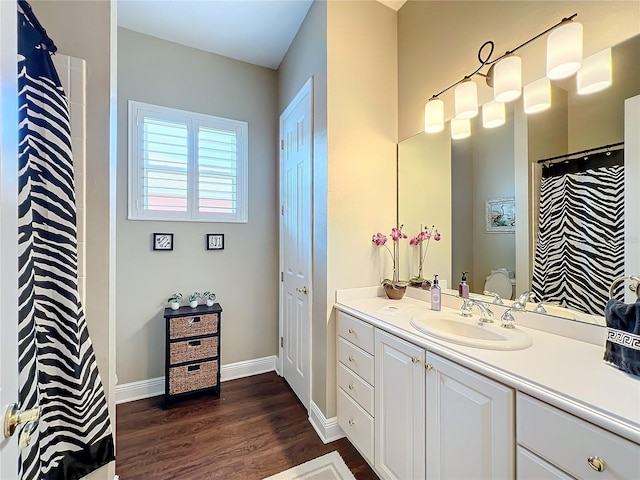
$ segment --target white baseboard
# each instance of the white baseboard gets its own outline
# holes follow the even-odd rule
[[[337,421],[337,417],[332,417],[327,419],[317,405],[312,401],[310,402],[309,421],[324,444],[332,442],[346,436],[339,426]]]
[[[157,377],[151,379],[124,384],[116,386],[116,404],[124,403],[155,396],[163,395],[165,391],[165,377]],[[221,382],[237,379],[259,374],[275,371],[277,358],[276,355],[272,356],[222,365],[221,370]]]
[[[120,385],[116,385],[116,404],[124,403],[151,397],[162,395],[165,393],[165,377],[158,377],[146,380],[138,381]]]
[[[221,366],[221,382],[237,379],[264,373],[275,371],[277,356],[271,356],[228,364]]]

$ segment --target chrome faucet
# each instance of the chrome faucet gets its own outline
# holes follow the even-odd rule
[[[487,323],[493,323],[493,312],[482,303],[475,300],[467,299],[463,299],[463,304],[461,308],[461,315],[464,317],[471,317],[473,314],[473,306],[477,306],[480,311],[480,318],[478,323],[481,325]]]
[[[504,303],[499,294],[489,291],[485,290],[484,292],[483,290],[483,295],[490,296],[494,297],[493,298],[493,302],[492,303],[496,305],[504,305]]]
[[[512,309],[510,308],[505,311],[501,317],[501,327],[509,329],[514,329],[515,327],[515,317],[511,314]]]
[[[511,307],[514,311],[521,311],[525,310],[526,303],[532,300],[534,296],[533,292],[529,291],[525,291],[519,296],[517,301],[512,304]]]
[[[545,310],[544,305],[549,305],[560,306],[560,303],[556,301],[542,301],[537,304],[533,311],[535,313],[546,314],[548,313],[546,309]]]

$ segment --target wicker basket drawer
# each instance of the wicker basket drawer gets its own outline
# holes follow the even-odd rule
[[[218,371],[218,360],[214,360],[205,362],[169,368],[169,394],[172,395],[213,387],[217,385]]]
[[[209,337],[170,343],[170,364],[172,365],[199,360],[206,358],[214,357],[218,355],[218,336],[213,337]]]
[[[194,336],[218,333],[218,314],[205,314],[203,315],[196,315],[171,318],[169,320],[169,335],[170,339],[184,338]]]

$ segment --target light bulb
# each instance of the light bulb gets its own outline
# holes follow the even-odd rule
[[[581,24],[577,22],[566,22],[551,32],[547,39],[547,77],[552,80],[556,80],[566,78],[574,74],[580,67],[582,61],[583,43],[583,29]]]
[[[429,100],[425,105],[424,118],[424,130],[428,133],[438,133],[444,129],[444,102],[438,98]]]
[[[551,105],[551,85],[550,80],[546,77],[542,78],[524,86],[524,112],[527,114],[537,113],[548,109]]]
[[[470,120],[466,119],[452,118],[450,123],[451,131],[451,138],[455,140],[466,138],[470,136],[471,131],[470,124]]]
[[[470,119],[478,115],[477,85],[473,81],[467,80],[458,85],[455,90],[455,116],[459,119]]]
[[[495,128],[505,124],[505,104],[500,102],[495,101],[491,101],[483,105],[482,110],[483,127],[487,128]]]
[[[612,84],[612,76],[611,47],[604,50],[584,59],[582,65],[578,71],[577,78],[577,93],[580,95],[586,95],[598,92],[607,88]]]
[[[501,60],[494,66],[493,77],[494,100],[498,102],[510,102],[520,97],[522,85],[522,62],[520,57],[513,55],[509,55]]]

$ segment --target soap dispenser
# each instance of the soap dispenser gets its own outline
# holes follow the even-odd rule
[[[459,297],[464,298],[469,298],[469,286],[467,283],[467,278],[466,276],[468,272],[463,271],[462,274],[461,282],[459,284],[458,289],[458,293]]]
[[[441,311],[441,288],[438,282],[438,276],[439,275],[435,274],[433,284],[430,289],[431,297],[431,309],[435,311]]]

